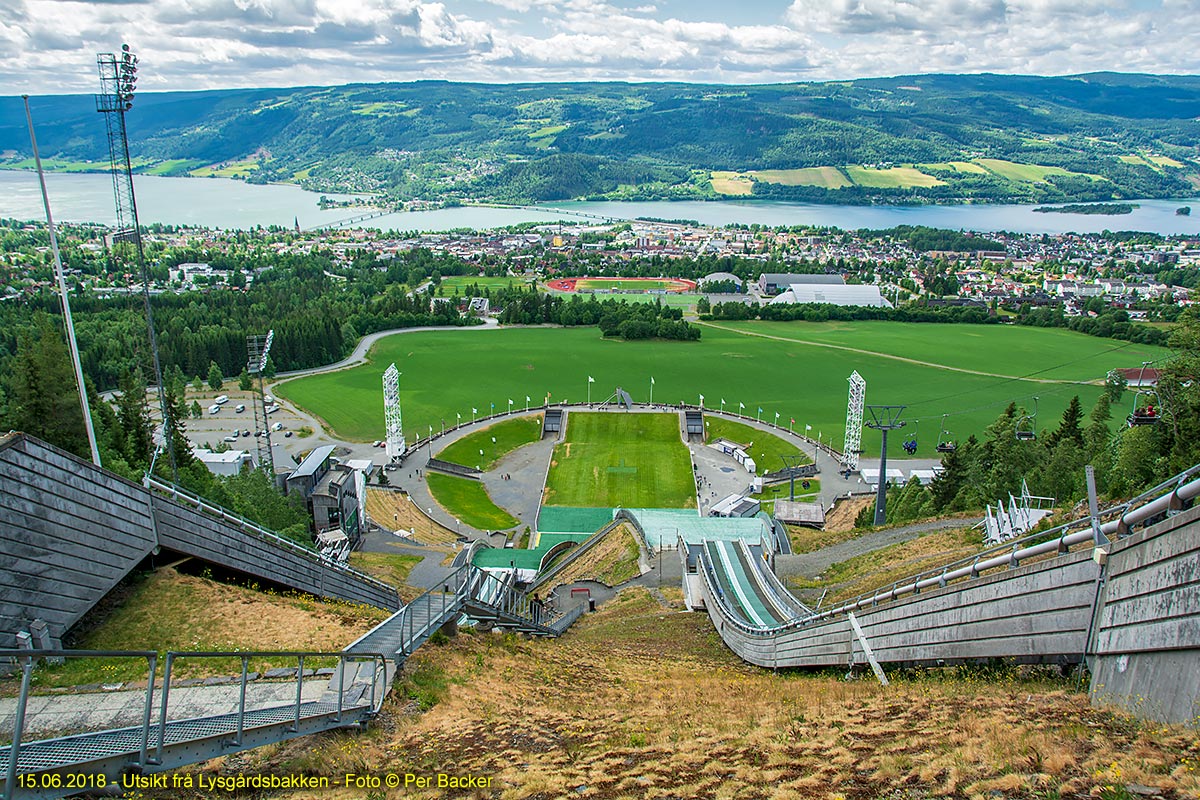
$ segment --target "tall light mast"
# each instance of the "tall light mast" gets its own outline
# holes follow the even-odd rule
[[[401,407],[398,388],[399,371],[393,362],[383,375],[383,385],[384,401],[386,454],[389,462],[398,460],[403,454],[405,450],[405,439],[402,428]]]
[[[163,429],[163,443],[169,457],[173,480],[178,480],[174,443],[176,432],[169,416],[153,318],[150,293],[150,274],[146,262],[137,214],[125,117],[125,112],[132,109],[138,59],[124,43],[120,54],[100,53],[96,57],[102,91],[95,96],[97,111],[104,116],[108,139],[116,215],[116,226],[112,234],[112,246],[115,251],[119,243],[127,243],[132,246],[142,282],[142,291],[149,343]]]
[[[849,387],[842,462],[844,469],[851,471],[857,471],[859,464],[859,456],[861,452],[861,432],[863,424],[863,413],[865,400],[866,382],[855,369],[848,379]]]

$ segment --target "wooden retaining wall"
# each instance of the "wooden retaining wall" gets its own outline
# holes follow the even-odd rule
[[[1095,703],[1114,703],[1141,717],[1200,727],[1200,505],[1112,544],[1108,558],[1106,587],[1098,616],[1094,650],[1091,696]]]
[[[24,434],[12,434],[0,439],[0,647],[16,647],[16,634],[38,618],[46,621],[51,635],[58,639],[147,556],[163,548],[319,596],[363,603],[394,610],[400,606],[397,592],[389,586],[323,560],[315,552],[283,546],[266,537],[154,493],[61,450]]]

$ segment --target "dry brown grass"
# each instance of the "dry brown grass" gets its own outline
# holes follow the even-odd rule
[[[582,580],[598,581],[610,586],[615,586],[639,575],[638,561],[639,549],[636,537],[628,524],[623,524],[606,534],[604,539],[570,565],[553,580],[554,585],[570,584]]]
[[[1156,788],[1164,798],[1194,797],[1200,788],[1196,766],[1200,745],[1194,732],[1141,724],[1089,706],[1086,697],[1059,683],[1025,681],[1010,673],[990,681],[932,674],[900,676],[886,689],[869,680],[848,682],[823,674],[774,673],[745,665],[722,646],[704,615],[667,612],[642,589],[630,589],[559,641],[527,641],[500,635],[461,636],[442,647],[423,648],[405,671],[447,676],[444,699],[424,714],[394,696],[374,732],[364,737],[338,736],[296,742],[236,765],[236,771],[286,773],[299,769],[334,777],[348,771],[491,776],[490,791],[338,790],[294,793],[291,798],[559,797],[818,798],[865,800],[882,797],[1124,797],[1104,787],[1137,783]]]
[[[448,549],[458,538],[454,532],[432,520],[418,509],[408,498],[407,494],[389,490],[368,488],[367,493],[366,508],[368,516],[377,523],[390,530],[401,529],[414,532],[413,538],[424,544]]]
[[[829,588],[826,602],[836,602],[850,599],[860,594],[882,588],[926,570],[932,569],[976,553],[981,549],[978,532],[965,529],[931,532],[913,540],[877,550],[833,565],[818,579],[793,578],[788,583],[798,590]]]

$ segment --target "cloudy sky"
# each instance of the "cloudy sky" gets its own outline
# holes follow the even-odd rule
[[[140,89],[155,90],[304,85],[431,78],[466,81],[674,80],[729,83],[817,80],[934,72],[984,72],[1060,74],[1107,70],[1180,74],[1200,72],[1200,0],[445,0],[91,0],[0,0],[0,66],[6,79],[0,94],[90,92],[96,90],[95,52],[116,50],[127,41],[141,57]]]

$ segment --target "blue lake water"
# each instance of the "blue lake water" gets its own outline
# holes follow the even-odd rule
[[[1200,198],[1177,200],[1143,200],[1131,214],[1115,216],[1035,213],[1031,205],[846,206],[758,201],[608,202],[573,202],[548,204],[542,207],[498,208],[476,206],[390,214],[363,223],[379,229],[434,231],[462,228],[486,229],[527,222],[602,218],[625,219],[644,217],[695,219],[704,224],[821,225],[847,229],[886,228],[904,224],[977,231],[1006,231],[1036,233],[1095,232],[1106,230],[1138,230],[1169,234],[1200,234]],[[317,204],[320,195],[289,185],[252,185],[229,179],[134,176],[141,223],[188,224],[227,229],[242,229],[272,225],[292,226],[296,221],[304,228],[330,224],[362,213],[350,208],[320,209]],[[51,174],[46,177],[54,218],[60,221],[114,223],[112,180],[107,174]],[[41,220],[45,217],[35,172],[0,170],[0,217]],[[1184,204],[1193,208],[1192,216],[1176,215],[1175,210]]]

